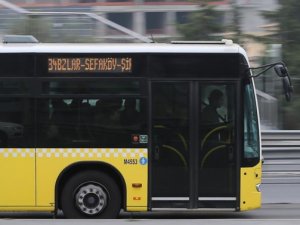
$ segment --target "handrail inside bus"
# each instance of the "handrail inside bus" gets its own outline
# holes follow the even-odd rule
[[[205,162],[210,155],[218,150],[226,148],[226,145],[221,145],[214,147],[207,152],[203,158],[201,162],[201,168],[203,168],[203,167],[205,163]]]
[[[172,146],[168,145],[162,145],[163,148],[170,150],[175,153],[176,153],[176,154],[180,159],[182,162],[185,168],[186,166],[187,168],[187,162],[184,156],[182,156],[184,155],[180,153],[180,151]]]
[[[208,139],[212,134],[216,132],[227,128],[229,126],[225,125],[224,125],[214,128],[207,133],[203,139],[201,143],[201,149],[203,149],[204,145]]]

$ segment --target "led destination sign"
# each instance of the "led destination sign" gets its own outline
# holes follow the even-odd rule
[[[97,58],[95,57],[73,58],[61,58],[55,57],[57,58],[48,58],[48,73],[84,73],[88,72],[93,73],[128,73],[132,72],[132,58],[128,57],[101,57]]]

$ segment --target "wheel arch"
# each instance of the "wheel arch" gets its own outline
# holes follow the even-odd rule
[[[7,133],[5,131],[1,130],[0,131],[0,138],[1,138],[3,142],[1,147],[7,147],[7,143],[9,138]]]
[[[61,209],[60,195],[62,191],[62,189],[64,185],[71,176],[79,172],[86,170],[92,170],[101,171],[106,173],[114,179],[118,185],[121,192],[121,208],[126,208],[126,184],[124,178],[117,168],[107,163],[103,162],[93,161],[89,161],[91,162],[78,162],[71,164],[64,169],[59,175],[56,181],[55,188],[55,213],[57,213],[57,209]]]

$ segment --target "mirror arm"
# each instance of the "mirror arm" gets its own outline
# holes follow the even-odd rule
[[[259,76],[272,68],[277,65],[281,65],[285,68],[286,68],[285,64],[282,62],[275,62],[277,63],[268,64],[257,67],[250,67],[247,69],[252,70],[263,69],[265,70],[263,70],[257,74],[249,76],[249,78],[254,78]]]
[[[274,69],[278,77],[279,77],[282,79],[282,83],[285,96],[287,101],[290,101],[291,97],[291,93],[293,92],[293,88],[291,82],[291,81],[286,65],[282,62],[277,62],[275,63],[264,65],[257,67],[249,67],[246,73],[252,70],[260,69],[263,70],[254,75],[250,75],[249,78],[253,78],[257,77],[274,67]]]
[[[274,67],[276,65],[281,65],[285,67],[286,67],[285,63],[281,62],[277,62],[275,63],[267,64],[257,67],[250,67],[249,69],[251,70],[260,69],[268,67]]]

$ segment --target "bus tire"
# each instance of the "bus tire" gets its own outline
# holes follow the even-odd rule
[[[78,218],[105,219],[109,219],[116,218],[119,214],[121,206],[121,195],[120,190],[116,182],[108,175],[100,171],[92,170],[87,170],[78,173],[72,176],[65,184],[62,190],[61,195],[61,207],[65,217],[68,218]]]

